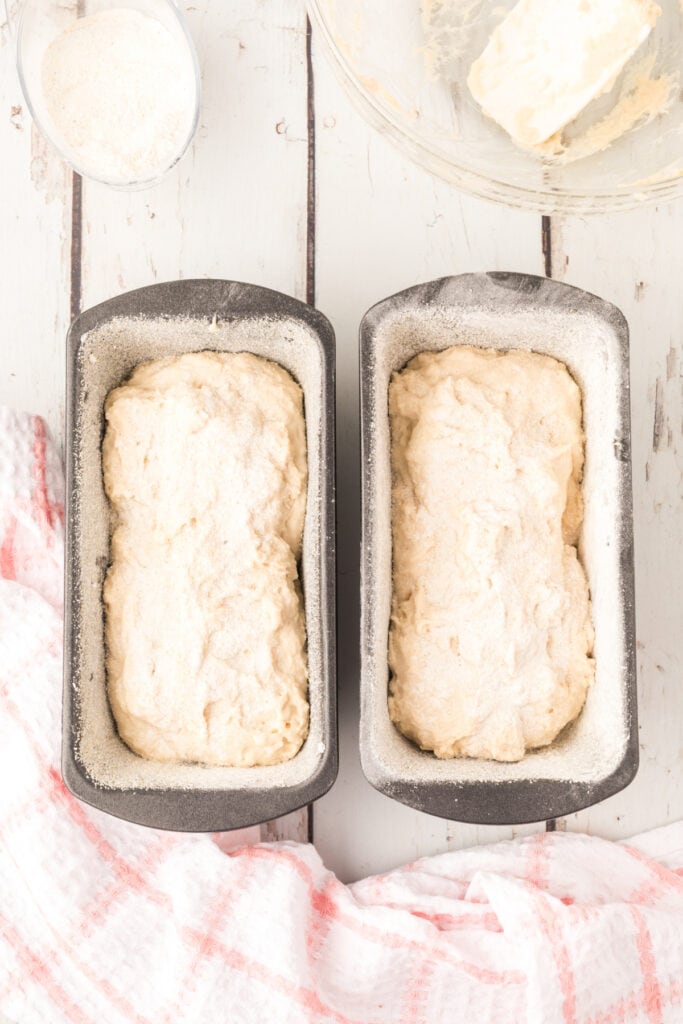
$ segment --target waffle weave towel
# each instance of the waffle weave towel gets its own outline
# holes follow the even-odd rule
[[[210,837],[159,833],[112,819],[81,804],[65,790],[59,771],[63,486],[58,461],[41,420],[0,411],[0,1012],[19,1024],[243,1024],[522,1024],[680,1024],[683,1020],[683,825],[669,826],[623,846],[583,835],[541,833],[528,839],[433,857],[347,888],[325,869],[313,846],[290,844],[255,845],[224,853]]]

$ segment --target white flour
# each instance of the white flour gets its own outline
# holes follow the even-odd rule
[[[168,169],[180,154],[192,130],[196,101],[196,84],[190,49],[154,18],[128,8],[114,8],[81,18],[52,41],[43,58],[42,81],[45,102],[57,135],[77,167],[94,178],[119,185],[152,180]]]

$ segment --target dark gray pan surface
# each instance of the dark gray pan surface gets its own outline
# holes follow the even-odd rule
[[[240,828],[280,817],[320,797],[330,788],[337,774],[335,573],[335,343],[333,330],[325,317],[314,309],[288,296],[257,286],[217,280],[189,280],[156,285],[119,296],[82,313],[70,327],[67,350],[67,521],[65,667],[63,703],[63,776],[74,795],[103,811],[134,822],[159,828],[186,831],[213,831]],[[95,636],[96,657],[86,652],[90,644],[82,638],[92,622],[101,623],[101,588],[107,561],[102,554],[89,565],[81,564],[79,552],[88,550],[82,541],[87,532],[98,526],[106,549],[107,524],[89,522],[90,508],[82,481],[88,478],[90,490],[102,492],[94,470],[84,476],[79,436],[86,423],[84,408],[89,386],[87,361],[79,357],[87,335],[117,318],[157,321],[191,318],[207,330],[214,317],[229,326],[268,320],[275,338],[282,324],[283,363],[295,357],[284,353],[296,333],[298,348],[306,348],[317,369],[315,403],[303,383],[305,407],[314,404],[322,413],[314,431],[307,421],[310,453],[311,437],[315,438],[318,473],[311,485],[317,497],[316,538],[312,555],[304,554],[304,591],[307,598],[306,559],[315,559],[314,572],[319,599],[313,616],[307,602],[306,618],[309,641],[317,645],[318,669],[310,668],[309,691],[312,719],[311,733],[300,753],[286,766],[254,769],[202,769],[201,765],[188,767],[188,779],[225,778],[226,784],[132,787],[107,780],[97,780],[83,759],[95,704],[100,708],[108,743],[129,771],[135,772],[135,756],[120,742],[104,696],[104,640]],[[95,674],[97,702],[83,703],[78,687],[91,684]],[[212,349],[210,333],[197,349]],[[94,506],[104,508],[103,493],[98,493]],[[288,784],[289,774],[298,781]]]
[[[361,759],[366,776],[379,791],[414,808],[449,819],[484,824],[516,824],[567,815],[617,793],[634,778],[638,766],[628,340],[628,326],[619,310],[593,295],[551,280],[522,274],[492,273],[446,278],[411,288],[379,303],[364,316],[360,331],[362,470],[361,665]],[[591,587],[596,638],[596,680],[581,716],[547,749],[531,752],[517,765],[462,759],[442,761],[414,746],[394,728],[387,711],[388,666],[387,661],[391,565],[389,441],[387,392],[390,375],[421,350],[440,350],[457,343],[541,351],[565,361],[583,389],[586,438],[585,518],[582,555]]]

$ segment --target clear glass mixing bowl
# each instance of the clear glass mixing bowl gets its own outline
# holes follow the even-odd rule
[[[368,121],[425,168],[471,194],[509,205],[545,212],[603,212],[663,201],[683,193],[683,107],[681,75],[683,68],[683,3],[679,0],[658,0],[663,12],[651,34],[620,75],[610,93],[593,101],[567,132],[567,148],[562,154],[551,156],[523,150],[495,123],[482,114],[465,84],[471,64],[481,54],[493,29],[515,3],[509,0],[307,0],[312,22],[337,72]],[[600,149],[619,117],[632,125],[607,146]]]
[[[193,42],[183,14],[174,0],[89,0],[69,5],[60,0],[24,0],[20,7],[16,27],[16,49],[18,74],[29,111],[39,129],[65,160],[80,174],[119,189],[141,189],[156,184],[183,156],[194,136],[199,118],[201,83],[199,64]],[[194,113],[186,136],[166,165],[154,168],[150,175],[138,180],[124,181],[99,176],[80,164],[78,155],[71,150],[51,117],[43,92],[42,71],[44,55],[54,38],[73,24],[75,18],[95,14],[101,10],[130,8],[154,18],[166,28],[180,44],[191,64],[194,89],[192,100]],[[13,24],[9,9],[8,21]]]

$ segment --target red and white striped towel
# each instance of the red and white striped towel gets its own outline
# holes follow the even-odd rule
[[[683,826],[670,826],[624,846],[581,835],[553,834],[430,858],[347,888],[325,869],[313,847],[293,844],[256,845],[223,853],[210,837],[159,833],[112,819],[79,803],[64,789],[57,766],[60,730],[62,485],[57,459],[40,420],[0,411],[0,832],[0,1011],[19,1024],[181,1024],[185,1022],[224,1024],[410,1024],[447,1022],[529,1024],[680,1024],[683,1020]]]

